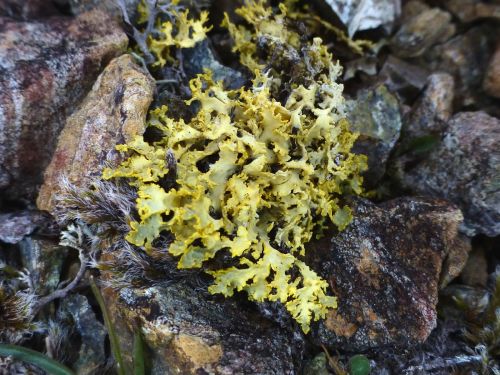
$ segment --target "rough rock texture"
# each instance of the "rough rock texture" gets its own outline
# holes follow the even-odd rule
[[[500,19],[500,3],[494,4],[480,1],[476,0],[444,0],[444,6],[451,12],[460,19],[460,21],[468,23],[468,22],[472,22],[482,18],[487,18]]]
[[[134,14],[140,1],[141,0],[68,0],[69,6],[72,13],[76,15],[88,11],[92,10],[97,8],[107,12],[111,15],[117,18],[121,18],[121,11],[118,5],[118,1],[122,1],[131,19]],[[65,0],[58,0],[63,1]]]
[[[457,231],[463,217],[460,210],[445,201],[410,198],[400,198],[378,205],[359,199],[354,202],[354,220],[344,231],[336,235],[309,244],[309,262],[329,282],[334,294],[339,298],[339,307],[328,314],[326,320],[320,323],[313,336],[317,342],[334,348],[356,352],[387,345],[406,347],[424,342],[436,324],[436,307],[443,262],[454,248],[460,248],[466,255],[470,245]],[[462,255],[463,263],[466,257]]]
[[[0,241],[5,243],[14,244],[18,243],[25,237],[35,232],[36,231],[43,234],[56,234],[57,227],[53,222],[48,214],[34,210],[23,210],[25,211],[11,212],[13,213],[0,214]]]
[[[128,39],[117,23],[111,21],[105,13],[96,11],[83,14],[76,18],[54,17],[41,22],[17,22],[11,19],[0,17],[0,193],[4,199],[34,199],[37,187],[41,182],[43,170],[50,160],[57,138],[66,117],[91,86],[98,74],[108,61],[126,48]]]
[[[499,44],[490,62],[484,78],[483,85],[483,89],[490,95],[497,98],[500,98],[500,44]]]
[[[354,145],[353,152],[367,155],[369,168],[365,175],[365,184],[370,187],[375,186],[378,181],[382,178],[385,172],[387,160],[392,149],[399,137],[401,126],[401,117],[398,99],[390,93],[384,85],[380,85],[374,89],[358,91],[356,100],[346,100],[346,114],[350,122],[352,131],[359,132],[360,136]]]
[[[152,362],[152,375],[166,374],[297,374],[301,359],[303,343],[301,337],[293,337],[287,330],[282,329],[263,318],[255,311],[251,312],[234,301],[206,295],[200,288],[194,288],[184,282],[179,282],[166,286],[158,286],[146,288],[124,288],[117,292],[108,288],[103,291],[119,336],[126,362],[131,365],[132,341],[132,332],[141,329]]]
[[[450,74],[444,73],[434,73],[428,77],[427,86],[421,96],[414,105],[410,113],[406,117],[404,121],[404,140],[407,141],[432,134],[438,135],[445,129],[446,123],[452,115],[453,110],[454,88],[454,79]]]
[[[144,134],[147,111],[153,98],[154,82],[148,73],[134,63],[130,55],[123,55],[112,60],[96,81],[91,91],[77,111],[69,117],[63,130],[60,135],[52,160],[45,173],[45,179],[38,196],[37,204],[40,209],[51,212],[53,208],[53,196],[59,192],[62,177],[67,177],[70,182],[78,186],[84,186],[92,178],[100,175],[105,162],[117,157],[113,147],[119,143],[129,142],[137,135]]]
[[[399,56],[404,58],[411,57],[416,57],[421,55],[430,47],[439,42],[443,42],[450,38],[455,32],[455,27],[451,22],[451,14],[438,8],[432,8],[419,13],[412,17],[405,23],[401,27],[394,36],[391,41],[391,47],[394,53]]]
[[[500,120],[483,112],[463,112],[453,116],[448,123],[448,128],[440,145],[433,150],[425,160],[413,167],[409,166],[403,176],[403,184],[416,193],[429,196],[445,198],[457,204],[463,211],[465,218],[463,230],[470,236],[480,233],[489,236],[496,236],[500,234],[500,147]]]
[[[78,294],[74,294],[62,299],[57,315],[58,319],[65,322],[71,329],[72,340],[66,344],[66,349],[70,347],[78,351],[78,360],[67,364],[80,375],[90,375],[104,373],[104,366],[106,363],[106,355],[105,342],[107,334],[105,327],[97,318],[86,297]]]
[[[2,0],[0,3],[0,16],[3,16],[21,20],[26,20],[39,19],[55,15],[59,13],[55,3],[51,1],[45,0]]]

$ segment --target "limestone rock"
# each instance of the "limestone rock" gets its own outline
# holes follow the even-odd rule
[[[101,70],[111,58],[119,54],[127,47],[128,39],[117,23],[113,22],[105,13],[96,11],[83,14],[73,19],[65,17],[53,17],[40,22],[19,22],[0,16],[0,130],[0,182],[0,193],[3,199],[33,199],[42,180],[43,171],[49,162],[59,133],[63,126],[66,117],[85,94]]]
[[[374,89],[363,90],[358,93],[356,100],[346,100],[346,115],[350,122],[352,130],[359,133],[360,135],[354,146],[353,152],[368,155],[368,170],[365,174],[365,186],[374,187],[383,176],[385,172],[386,163],[392,149],[399,137],[401,126],[401,117],[398,99],[390,93],[384,85],[380,85]]]
[[[76,186],[83,186],[89,182],[92,177],[96,177],[101,174],[104,163],[116,157],[114,146],[120,143],[131,141],[135,135],[140,135],[144,132],[147,112],[152,99],[154,88],[154,82],[148,73],[134,63],[130,55],[123,55],[111,61],[95,83],[91,91],[76,112],[69,117],[58,141],[57,147],[51,162],[45,173],[45,179],[40,191],[37,201],[38,208],[51,212],[53,208],[53,196],[59,192],[60,183],[63,176]]]
[[[143,288],[127,287],[117,291],[107,288],[103,292],[118,334],[126,363],[130,366],[132,362],[132,332],[141,329],[150,356],[153,375],[168,374],[219,374],[223,375],[240,374],[294,374],[298,372],[302,355],[303,342],[300,336],[296,337],[261,317],[256,311],[252,312],[232,300],[207,295],[200,290],[185,282],[178,282],[168,285],[162,285]]]
[[[449,121],[442,142],[429,155],[426,159],[414,166],[407,167],[402,178],[404,185],[418,194],[443,198],[455,203],[462,209],[465,218],[463,230],[470,236],[480,233],[493,237],[500,234],[500,150],[498,146],[500,142],[500,120],[483,112],[464,112],[454,115]]]
[[[491,59],[483,81],[483,87],[486,92],[493,97],[500,98],[500,43],[496,50],[496,51]]]
[[[409,198],[400,198],[378,205],[359,199],[354,203],[354,220],[342,233],[311,243],[308,253],[308,261],[329,283],[339,302],[339,308],[331,311],[313,334],[315,341],[333,348],[356,352],[387,345],[405,347],[424,342],[436,325],[436,307],[443,262],[456,246],[468,252],[469,246],[459,234],[458,229],[463,217],[460,210],[444,201]]]

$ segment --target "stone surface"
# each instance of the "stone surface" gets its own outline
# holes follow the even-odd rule
[[[443,42],[450,38],[455,32],[455,27],[451,22],[451,14],[438,8],[431,8],[415,15],[402,25],[391,40],[391,47],[393,52],[397,55],[404,58],[421,56],[430,47],[439,42]]]
[[[255,311],[249,311],[247,304],[238,304],[232,299],[225,299],[207,295],[202,290],[184,282],[177,282],[170,285],[141,288],[124,288],[117,292],[108,288],[103,291],[119,336],[126,362],[131,366],[132,341],[132,332],[138,329],[143,333],[144,341],[147,346],[153,375],[168,374],[219,374],[223,375],[240,374],[298,374],[301,359],[303,343],[300,335],[296,337],[263,318]]]
[[[10,213],[0,214],[0,241],[5,243],[14,244],[18,243],[25,237],[36,231],[46,234],[56,233],[56,227],[50,217],[45,213],[34,210],[27,210]]]
[[[422,138],[431,135],[435,136],[439,138],[453,112],[454,86],[454,79],[450,74],[444,73],[434,73],[428,77],[426,88],[414,105],[410,112],[405,117],[403,123],[402,141],[403,147]]]
[[[369,188],[374,187],[384,175],[387,160],[392,149],[399,137],[401,126],[401,117],[399,103],[396,97],[390,93],[384,85],[380,85],[373,89],[368,89],[358,92],[356,100],[346,100],[346,115],[350,122],[352,130],[359,133],[360,135],[353,148],[353,152],[368,155],[368,171],[364,174],[365,178],[364,183]]]
[[[419,66],[411,64],[394,56],[390,55],[385,62],[380,72],[380,76],[384,83],[392,93],[393,91],[403,97],[409,96],[412,98],[416,96],[425,86],[429,72],[425,69]]]
[[[66,344],[66,350],[72,349],[78,352],[77,360],[67,364],[80,375],[90,375],[104,373],[104,367],[106,363],[106,355],[105,342],[107,334],[105,327],[97,318],[86,297],[78,294],[72,294],[61,300],[61,304],[56,317],[71,328],[71,339]],[[69,339],[65,337],[62,339]]]
[[[37,187],[41,183],[43,170],[49,162],[59,133],[67,116],[91,86],[98,74],[108,61],[126,48],[128,41],[126,36],[117,23],[113,22],[105,13],[97,11],[83,14],[77,18],[53,17],[40,22],[19,22],[0,16],[0,182],[0,194],[3,199],[31,199],[35,197]]]
[[[483,88],[486,93],[491,96],[498,98],[500,98],[500,44],[499,44],[494,54],[489,63],[483,82]]]
[[[0,3],[0,16],[8,17],[20,20],[29,20],[45,18],[59,14],[57,7],[53,2],[45,0],[2,0]]]
[[[90,10],[99,9],[107,12],[111,15],[117,18],[121,18],[121,11],[118,5],[118,1],[120,1],[124,4],[130,18],[132,19],[133,15],[134,15],[140,0],[68,0],[69,7],[72,13],[76,15],[83,13]],[[59,0],[62,1],[67,1],[65,0]]]
[[[154,82],[150,75],[135,63],[130,55],[123,55],[112,60],[97,80],[92,89],[76,112],[69,117],[63,130],[60,135],[52,160],[45,173],[44,183],[41,187],[37,201],[39,209],[51,212],[53,208],[53,198],[60,190],[60,180],[64,177],[77,186],[83,186],[88,183],[92,177],[100,176],[104,163],[116,157],[115,144],[131,141],[135,135],[140,135],[144,132],[147,112],[153,96]]]
[[[400,198],[378,205],[359,199],[355,201],[353,222],[343,231],[336,235],[317,240],[309,245],[308,261],[329,283],[334,295],[338,297],[339,307],[328,314],[325,321],[321,322],[313,334],[314,341],[335,349],[357,352],[388,345],[406,347],[424,342],[436,324],[436,307],[443,262],[453,248],[460,246],[467,251],[467,246],[462,246],[463,238],[458,236],[458,228],[463,218],[459,209],[442,200],[407,198]]]
[[[402,177],[404,185],[417,194],[448,199],[458,205],[463,211],[465,218],[463,229],[470,236],[480,233],[489,236],[496,236],[500,234],[500,147],[500,120],[483,112],[462,112],[453,116],[448,123],[442,142],[420,164],[407,166]]]
[[[475,21],[479,19],[484,18],[500,19],[500,4],[494,4],[486,2],[475,0],[447,0],[443,2],[445,7],[462,21],[467,23]]]

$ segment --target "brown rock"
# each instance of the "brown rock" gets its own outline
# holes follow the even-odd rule
[[[498,146],[500,142],[500,120],[483,112],[462,112],[453,116],[448,123],[442,142],[420,163],[405,166],[402,178],[402,183],[417,194],[447,199],[456,204],[462,209],[465,218],[462,230],[468,235],[472,236],[478,233],[493,237],[500,234],[500,150]]]
[[[41,183],[43,170],[49,162],[59,133],[67,116],[91,86],[98,74],[111,58],[121,53],[127,47],[127,37],[117,24],[104,13],[97,11],[83,14],[75,19],[63,17],[54,17],[41,22],[16,22],[11,19],[0,17],[0,130],[0,183],[0,192],[3,199],[33,199],[36,193],[37,185]]]
[[[451,14],[438,8],[432,8],[424,11],[417,14],[404,23],[391,40],[391,46],[394,53],[399,56],[404,58],[411,57],[416,57],[422,55],[425,51],[436,43],[445,41],[455,34],[455,27],[451,22]]]
[[[485,18],[500,19],[500,4],[494,4],[483,2],[476,0],[448,0],[443,3],[447,9],[460,19],[460,21],[468,23],[480,19]]]
[[[45,179],[38,196],[37,204],[40,209],[52,212],[53,208],[53,198],[60,190],[59,185],[63,176],[77,186],[84,186],[89,183],[90,179],[101,174],[104,162],[115,154],[114,149],[115,144],[131,141],[135,135],[141,135],[144,131],[147,111],[151,103],[154,89],[154,82],[149,74],[133,62],[130,55],[123,55],[111,61],[99,77],[91,90],[78,110],[69,117],[65,126],[59,137],[58,144],[52,160],[45,173]]]
[[[362,200],[356,200],[354,207],[354,220],[343,232],[310,244],[308,264],[312,265],[329,283],[339,302],[339,309],[331,311],[313,334],[315,342],[335,348],[356,352],[387,345],[406,347],[424,342],[436,324],[436,307],[443,262],[463,239],[458,236],[458,228],[463,218],[460,210],[444,201],[409,198],[400,198],[378,205]],[[461,247],[466,253],[469,249],[466,241]]]
[[[486,72],[483,82],[483,89],[490,95],[497,98],[500,98],[500,45],[499,45],[490,61],[489,65]]]

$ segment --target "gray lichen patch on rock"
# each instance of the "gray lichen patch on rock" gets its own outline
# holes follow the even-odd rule
[[[458,228],[463,218],[460,210],[444,201],[403,198],[387,202],[378,206],[365,200],[358,200],[355,205],[354,220],[347,229],[336,236],[331,236],[311,244],[314,248],[312,264],[316,266],[320,274],[328,280],[334,292],[339,298],[339,308],[330,312],[314,334],[316,342],[335,348],[352,351],[361,351],[388,345],[408,347],[425,341],[436,324],[436,308],[440,278],[457,276],[456,270],[464,265],[469,247],[468,241],[459,235]],[[463,260],[461,264],[443,271],[443,263],[455,248],[462,249],[462,254],[453,254]],[[443,275],[449,269],[455,273]]]
[[[109,162],[117,157],[114,146],[122,142],[132,140],[135,135],[142,135],[145,129],[146,114],[153,97],[154,83],[150,75],[134,63],[130,55],[123,55],[111,61],[99,77],[79,109],[69,117],[65,126],[59,138],[57,147],[50,164],[45,173],[45,180],[40,190],[37,202],[38,207],[43,210],[52,211],[54,207],[53,198],[60,190],[61,177],[66,177],[71,183],[82,187],[89,183],[91,178],[99,177],[105,162]]]
[[[106,13],[95,11],[83,14],[76,18],[54,17],[41,22],[17,22],[8,18],[0,17],[0,175],[2,197],[8,197],[12,200],[19,199],[33,199],[42,178],[43,169],[47,166],[66,117],[91,86],[100,71],[110,59],[119,54],[127,47],[128,39],[117,23],[112,21]]]

